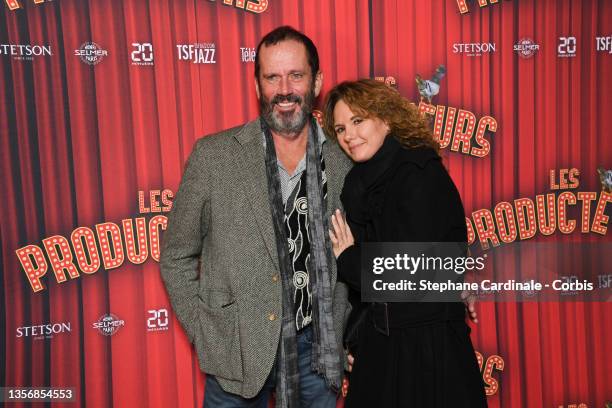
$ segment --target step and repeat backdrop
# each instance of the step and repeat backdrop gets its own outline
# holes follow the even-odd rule
[[[517,254],[517,245],[558,243],[600,249],[596,268],[589,266],[594,287],[612,287],[610,218],[612,206],[612,0],[576,0],[189,0],[3,0],[0,9],[0,164],[2,184],[0,250],[2,297],[0,317],[0,374],[2,386],[68,388],[74,401],[65,406],[124,407],[201,406],[205,383],[195,355],[170,306],[159,272],[160,244],[185,162],[197,138],[254,119],[258,114],[253,75],[255,48],[261,36],[279,25],[292,25],[309,35],[318,47],[324,79],[323,94],[339,81],[367,77],[379,79],[416,103],[440,141],[442,157],[463,198],[472,250],[490,255],[509,253],[504,266],[536,257],[537,246]],[[559,301],[495,302],[483,299],[478,303],[479,323],[473,326],[472,334],[490,407],[603,407],[612,400],[612,303],[574,298],[573,285]],[[581,263],[560,278],[567,284],[580,283]]]

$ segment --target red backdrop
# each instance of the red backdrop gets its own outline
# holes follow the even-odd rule
[[[35,292],[15,251],[32,244],[44,250],[43,239],[57,235],[69,239],[75,229],[142,217],[148,222],[165,211],[151,208],[150,191],[177,188],[185,161],[197,137],[246,122],[257,116],[252,63],[241,61],[241,48],[254,48],[263,34],[284,23],[302,30],[313,39],[319,49],[325,91],[341,80],[363,77],[380,77],[417,103],[416,73],[428,78],[440,63],[448,70],[433,104],[471,111],[477,118],[492,116],[498,129],[485,135],[492,148],[483,158],[444,149],[444,160],[461,193],[468,217],[477,209],[493,209],[497,203],[548,192],[550,169],[580,168],[580,191],[601,191],[596,167],[612,168],[612,54],[598,49],[596,37],[612,35],[612,2],[603,0],[497,1],[480,7],[477,1],[467,2],[469,12],[461,14],[457,0],[369,0],[171,1],[166,0],[94,1],[58,0],[42,2],[8,0],[0,5],[0,153],[2,180],[0,255],[3,299],[0,344],[1,383],[6,386],[74,386],[80,406],[200,406],[203,396],[203,376],[182,330],[170,312],[169,330],[146,331],[150,310],[170,309],[152,246],[144,263],[128,262],[58,283],[51,267],[41,280],[44,289]],[[611,366],[612,308],[610,303],[478,303],[479,321],[471,337],[485,361],[498,363],[485,373],[491,407],[553,407],[577,405],[601,407],[612,398]],[[214,43],[214,63],[198,64],[179,59],[177,44]],[[17,328],[69,321],[71,331],[44,338],[17,335]],[[610,235],[577,233],[562,236],[558,231],[550,237],[535,236],[534,241],[611,242]],[[74,52],[90,40],[109,54],[95,65],[84,64]],[[126,322],[113,336],[104,336],[91,325],[109,311]],[[494,51],[477,57],[455,52],[454,43],[494,43]],[[153,66],[132,65],[133,43],[153,45]],[[527,36],[540,46],[534,57],[523,59],[512,46]],[[560,58],[561,37],[575,37],[576,57]],[[49,55],[28,56],[24,48],[1,46],[26,44],[49,47]],[[262,12],[248,12],[241,3],[263,6]],[[139,191],[146,199],[139,205]]]

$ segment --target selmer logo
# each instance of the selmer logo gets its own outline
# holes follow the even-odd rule
[[[124,320],[120,320],[116,315],[110,313],[100,317],[97,322],[93,322],[93,328],[97,329],[102,334],[106,336],[110,336],[116,333],[119,329],[125,325]]]
[[[75,56],[78,56],[82,62],[91,65],[95,65],[101,62],[108,55],[108,51],[102,48],[101,46],[94,42],[84,42],[80,47],[74,51]]]

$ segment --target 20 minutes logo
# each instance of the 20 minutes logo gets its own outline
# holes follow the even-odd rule
[[[559,37],[558,52],[558,57],[576,57],[576,51],[577,47],[576,43],[576,37],[572,36],[568,37]]]
[[[168,330],[169,325],[168,310],[164,308],[163,309],[151,310],[147,311],[148,315],[147,322],[147,331],[163,331]]]
[[[153,47],[151,43],[131,43],[133,50],[131,53],[131,57],[132,65],[143,66],[153,66],[154,62]]]

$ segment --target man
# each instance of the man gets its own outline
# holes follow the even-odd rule
[[[161,271],[176,315],[196,348],[201,368],[207,374],[204,407],[266,407],[271,393],[275,388],[277,407],[335,407],[342,376],[342,330],[348,314],[347,288],[336,280],[336,269],[327,231],[333,210],[340,207],[339,197],[344,177],[352,164],[335,143],[328,141],[312,116],[313,103],[320,91],[323,79],[319,66],[317,50],[309,37],[289,27],[280,27],[267,34],[258,45],[255,65],[256,91],[262,115],[255,121],[199,140],[190,156],[170,215],[161,258]]]

